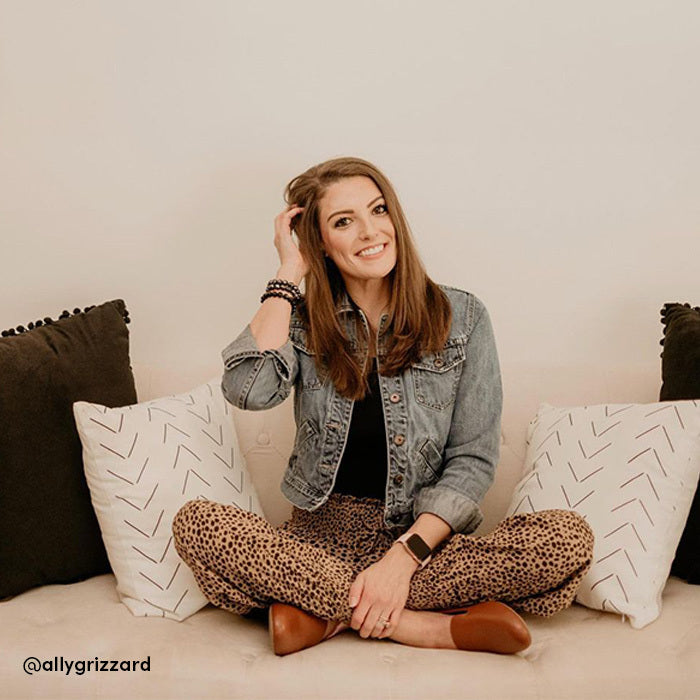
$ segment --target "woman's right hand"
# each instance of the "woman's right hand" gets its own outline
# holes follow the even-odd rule
[[[274,243],[280,259],[280,270],[277,274],[298,284],[309,271],[309,266],[292,237],[291,224],[292,219],[302,212],[304,208],[291,204],[275,218],[275,230]]]

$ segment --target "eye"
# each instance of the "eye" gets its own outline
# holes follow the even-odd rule
[[[340,218],[336,220],[333,224],[334,228],[343,227],[347,224],[342,224],[341,222],[345,221],[349,221],[349,217],[340,217]]]
[[[333,228],[339,228],[346,227],[350,223],[350,218],[346,216],[337,219],[333,224]],[[383,215],[388,213],[387,204],[381,203],[376,205],[372,211],[373,214],[378,215]]]

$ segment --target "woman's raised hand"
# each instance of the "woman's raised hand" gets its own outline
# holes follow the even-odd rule
[[[292,237],[291,220],[302,212],[304,208],[291,204],[275,217],[275,229],[274,244],[278,252],[280,260],[280,269],[277,274],[298,284],[309,271],[309,266]]]

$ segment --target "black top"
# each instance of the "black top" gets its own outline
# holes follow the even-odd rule
[[[369,497],[384,500],[387,477],[387,447],[384,417],[378,380],[376,358],[368,378],[369,389],[364,398],[355,401],[346,445],[336,478],[334,492],[363,497]]]

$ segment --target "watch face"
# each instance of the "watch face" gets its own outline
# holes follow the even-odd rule
[[[414,533],[408,539],[406,543],[411,550],[421,561],[427,558],[431,553],[431,549],[420,536]]]

